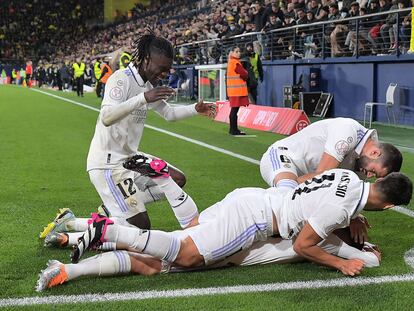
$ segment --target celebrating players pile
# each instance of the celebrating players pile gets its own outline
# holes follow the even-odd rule
[[[184,174],[170,164],[143,153],[137,153],[148,109],[153,109],[167,120],[177,120],[199,114],[214,117],[214,106],[201,102],[185,107],[170,106],[165,100],[174,92],[168,87],[153,87],[167,75],[172,64],[173,50],[169,41],[150,33],[137,38],[132,61],[128,67],[117,71],[109,78],[88,156],[87,169],[91,180],[103,202],[99,214],[93,213],[91,219],[78,218],[68,209],[62,210],[41,234],[46,246],[74,246],[71,265],[54,260],[49,261],[48,266],[40,275],[36,290],[41,291],[85,275],[114,275],[130,273],[146,275],[226,266],[292,262],[301,259],[312,261],[339,270],[344,274],[352,276],[360,274],[364,267],[374,267],[380,265],[381,253],[376,246],[367,242],[368,221],[359,213],[363,210],[381,211],[397,205],[407,205],[412,197],[412,181],[399,171],[402,164],[402,155],[394,146],[378,142],[376,131],[366,129],[354,120],[342,118],[318,121],[301,131],[270,146],[261,159],[260,172],[270,188],[242,188],[232,191],[222,200],[199,213],[195,201],[180,188],[186,183]],[[145,205],[163,198],[167,199],[182,230],[173,232],[166,232],[152,229]],[[97,249],[103,251],[98,255],[80,260],[87,251]],[[363,181],[368,177],[377,177],[373,183]]]

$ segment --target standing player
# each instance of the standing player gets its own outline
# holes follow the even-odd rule
[[[327,170],[339,167],[353,170],[365,177],[383,177],[392,172],[398,172],[402,164],[402,156],[398,149],[390,144],[378,142],[376,130],[368,130],[353,119],[345,118],[335,118],[319,121],[314,123],[295,134],[271,145],[262,157],[260,164],[261,175],[269,186],[294,188],[299,184],[308,179]]]
[[[101,198],[107,212],[116,223],[136,226],[143,229],[150,228],[150,221],[147,213],[144,204],[166,197],[182,227],[187,227],[193,218],[199,214],[194,202],[180,187],[174,180],[178,180],[182,186],[185,182],[184,174],[173,168],[166,178],[158,179],[151,179],[138,173],[123,168],[122,162],[136,154],[142,136],[148,109],[152,109],[168,121],[178,120],[199,114],[213,116],[215,112],[214,105],[201,102],[187,106],[171,106],[165,101],[175,92],[170,88],[162,86],[155,87],[161,80],[166,78],[172,65],[174,53],[173,47],[169,41],[150,33],[139,37],[135,43],[135,48],[132,61],[127,68],[117,71],[108,79],[100,112],[97,122],[94,136],[91,143],[87,161],[87,170],[91,180]],[[40,234],[42,238],[51,231],[83,231],[87,229],[87,219],[82,218],[76,219],[71,212],[66,210]]]
[[[329,236],[334,230],[347,227],[354,218],[363,210],[382,211],[397,205],[408,204],[412,196],[412,181],[402,173],[392,173],[374,183],[366,183],[360,180],[356,174],[348,170],[334,169],[312,178],[291,191],[272,188],[266,190],[258,188],[249,188],[237,189],[229,194],[221,201],[211,207],[198,218],[199,225],[189,230],[187,238],[181,240],[173,233],[154,230],[144,230],[116,225],[108,219],[95,214],[88,229],[79,241],[78,246],[72,254],[72,261],[76,263],[85,251],[106,241],[123,244],[135,250],[183,267],[196,267],[211,265],[240,251],[251,247],[254,242],[267,240],[270,236],[277,235],[284,239],[294,239],[293,250],[304,258],[339,270],[346,275],[360,274],[365,262],[358,259],[345,260],[325,252],[318,244]],[[132,169],[142,166],[129,161],[126,166]]]

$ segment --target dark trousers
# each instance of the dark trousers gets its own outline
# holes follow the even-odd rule
[[[31,85],[31,74],[26,74],[26,78],[25,79],[27,87],[29,87],[30,89]]]
[[[97,82],[96,87],[96,93],[97,97],[101,97],[102,88],[102,84],[101,82]]]
[[[240,108],[241,107],[231,107],[230,115],[229,116],[230,126],[229,133],[235,135],[239,133],[240,131],[237,124],[238,115],[237,115]]]
[[[75,80],[77,91],[77,95],[80,96],[82,95],[83,97],[83,87],[84,81],[84,77],[83,75],[77,78],[75,78]]]
[[[255,87],[249,87],[249,92],[254,102],[252,103],[255,104],[257,103],[257,86],[253,86]]]

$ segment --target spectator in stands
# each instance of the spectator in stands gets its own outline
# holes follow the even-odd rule
[[[361,37],[370,43],[370,47],[372,51],[373,54],[378,54],[376,38],[378,37],[380,30],[382,17],[380,16],[372,16],[367,18],[365,25],[367,28],[360,32]],[[379,13],[380,11],[379,0],[371,0],[369,4],[369,7],[368,14],[372,14]]]
[[[304,45],[306,38],[308,34],[307,33],[308,28],[297,28],[296,31],[296,44],[295,42],[296,50],[297,52],[303,55],[304,53]],[[297,15],[296,24],[299,25],[305,25],[309,22],[308,21],[306,14],[303,8],[299,7],[297,10]]]
[[[407,42],[409,39],[411,21],[411,17],[410,12],[401,12],[399,15],[400,20],[399,21],[397,20],[393,25],[393,30],[395,41],[391,48],[389,52],[393,54],[397,52],[397,48],[398,50],[401,46],[401,50],[403,50],[403,46],[407,47]],[[404,9],[406,6],[406,0],[399,0],[398,3],[398,9]],[[399,46],[397,46],[396,38],[399,36],[406,41],[406,43]],[[398,34],[398,29],[400,25],[400,31]]]
[[[239,130],[237,122],[238,116],[237,116],[240,106],[249,106],[248,92],[247,85],[246,81],[248,80],[248,73],[242,65],[240,61],[241,55],[241,51],[239,47],[236,46],[232,48],[229,54],[227,69],[226,83],[227,87],[227,95],[229,99],[229,104],[231,108],[229,117],[230,123],[229,134],[234,135],[245,135],[247,134]]]
[[[345,42],[345,46],[347,46],[349,50],[353,53],[353,56],[356,56],[357,53],[356,48],[356,30],[357,20],[351,20],[348,25],[349,32],[348,33]],[[351,17],[355,17],[359,16],[359,2],[355,1],[351,3],[350,7],[349,16]]]
[[[345,45],[346,37],[349,29],[348,28],[348,22],[345,22],[341,23],[335,23],[335,27],[330,36],[331,48],[331,57],[337,57],[344,56],[347,54],[343,49],[342,45],[343,46]],[[340,12],[341,15],[339,19],[349,18],[348,8],[343,7]]]
[[[393,25],[397,23],[398,14],[396,13],[392,13],[387,15],[385,19],[385,23],[381,25],[380,30],[380,52],[383,53],[387,53],[389,49],[393,47],[395,40]],[[398,8],[398,0],[393,0],[392,3],[392,7],[391,5],[390,10],[397,10]]]
[[[261,2],[255,2],[255,3],[251,5],[251,11],[253,16],[253,20],[255,25],[256,31],[261,31],[266,23],[267,19],[267,17],[265,14],[265,10],[260,3]]]

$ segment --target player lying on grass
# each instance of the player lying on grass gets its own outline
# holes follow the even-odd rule
[[[237,251],[233,254],[208,266],[203,266],[196,268],[188,268],[179,266],[149,255],[136,253],[136,249],[129,247],[132,252],[122,251],[108,252],[83,260],[77,264],[63,264],[55,260],[49,261],[47,269],[41,273],[37,286],[38,291],[46,289],[83,276],[115,275],[129,273],[147,275],[169,272],[179,272],[239,265],[243,266],[273,263],[281,263],[294,262],[302,260],[293,249],[293,240],[279,237],[270,237],[263,241],[255,241],[250,247]],[[329,253],[347,259],[353,259],[357,258],[363,261],[365,267],[373,267],[379,265],[381,257],[380,251],[366,242],[362,251],[350,246],[340,239],[350,240],[348,231],[336,230],[334,234],[330,234],[325,240],[320,242],[319,246]],[[210,222],[220,221],[221,209],[226,199],[201,212],[200,216],[197,221],[202,224]],[[197,230],[197,226],[181,231],[176,231],[172,233],[179,241],[185,241],[190,235],[190,231]],[[165,167],[159,174],[163,175],[167,172]],[[93,219],[98,220],[101,216],[94,214]],[[118,245],[119,248],[128,247],[128,245]],[[220,240],[221,237],[214,236]]]
[[[107,217],[96,216],[72,253],[72,262],[76,263],[87,249],[96,247],[105,241],[123,244],[132,249],[183,267],[199,267],[213,264],[226,258],[241,250],[251,247],[254,242],[265,241],[270,237],[276,235],[284,239],[294,239],[293,248],[296,253],[305,259],[340,270],[345,275],[359,274],[365,263],[359,259],[342,259],[323,250],[318,244],[325,239],[336,229],[347,227],[354,218],[363,210],[381,211],[397,205],[409,204],[412,194],[412,183],[408,177],[401,173],[393,173],[372,183],[362,182],[354,172],[341,169],[335,169],[316,176],[290,191],[274,188],[267,189],[253,188],[236,189],[210,208],[214,213],[214,217],[198,218],[199,225],[189,230],[187,239],[181,240],[173,233],[156,230],[145,230],[113,224]],[[129,160],[125,166],[131,169],[140,171],[144,167],[150,168],[150,164]],[[160,176],[167,172],[167,166],[158,165]]]
[[[94,136],[91,143],[87,161],[87,169],[91,181],[101,198],[107,212],[117,224],[139,226],[137,227],[150,229],[150,221],[144,204],[166,197],[182,227],[186,227],[197,212],[197,208],[194,202],[181,188],[185,183],[185,177],[183,173],[175,168],[171,170],[170,177],[159,181],[150,179],[137,173],[123,168],[122,163],[137,152],[143,132],[148,110],[153,110],[165,119],[169,121],[179,120],[199,114],[214,117],[215,113],[215,105],[201,102],[186,106],[171,106],[165,101],[173,94],[174,90],[164,86],[157,86],[161,80],[166,78],[172,65],[174,53],[174,49],[169,41],[150,32],[138,37],[135,42],[132,60],[127,68],[118,70],[109,78],[106,84],[104,97],[96,125]],[[54,220],[71,218],[67,229],[74,231],[83,231],[87,229],[87,219],[81,218],[76,219],[67,210],[63,210]],[[43,238],[54,229],[55,220],[39,236]],[[79,235],[69,234],[70,240],[77,240]]]
[[[267,264],[280,264],[296,262],[303,260],[303,258],[299,257],[293,249],[293,241],[280,238],[271,237],[264,241],[258,241],[253,243],[251,247],[247,248],[209,266],[205,266],[198,268],[187,268],[178,266],[149,255],[134,252],[120,251],[102,253],[81,261],[76,264],[64,264],[55,260],[48,261],[48,266],[40,275],[37,283],[36,290],[41,291],[73,280],[83,276],[110,276],[126,274],[152,275],[162,273],[197,271],[201,269],[209,269],[239,266],[245,266]],[[318,245],[328,253],[346,259],[353,259],[357,258],[363,261],[365,267],[374,267],[379,266],[381,258],[381,254],[375,246],[366,242],[364,248],[360,250],[350,246],[344,242],[334,234],[332,234]],[[192,228],[175,233],[180,240],[182,240],[188,237],[187,231]],[[200,218],[202,218],[204,213],[210,213],[209,209],[200,213]]]
[[[339,167],[355,171],[363,179],[371,177],[383,177],[392,172],[398,172],[402,164],[402,155],[393,145],[385,143],[379,143],[376,131],[367,129],[353,119],[345,118],[335,118],[319,121],[314,123],[295,134],[271,145],[262,157],[260,164],[261,175],[269,186],[294,188],[299,184],[327,170]]]

